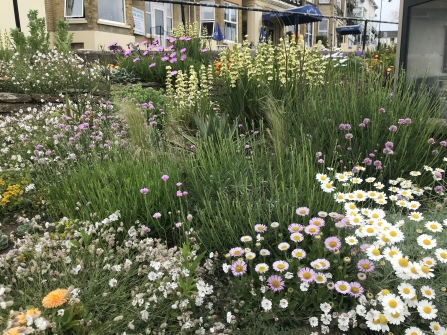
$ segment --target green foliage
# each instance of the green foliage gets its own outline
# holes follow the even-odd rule
[[[58,19],[56,23],[56,38],[54,44],[56,49],[61,52],[67,52],[71,50],[71,46],[73,39],[73,33],[69,33],[68,29],[69,27],[69,23],[63,19]]]
[[[8,237],[2,233],[1,229],[0,231],[0,250],[3,250],[7,248],[8,246]]]
[[[329,47],[328,42],[328,37],[325,35],[317,35],[316,38],[316,42],[321,41],[323,46],[328,47]]]
[[[163,108],[164,106],[164,99],[163,90],[156,90],[151,87],[143,88],[141,84],[136,84],[131,86],[127,86],[120,90],[114,91],[112,92],[112,96],[116,98],[118,102],[124,99],[129,101],[133,101],[138,104],[141,104],[151,102],[156,109]]]
[[[46,28],[45,18],[38,18],[38,10],[30,10],[27,15],[29,22],[28,29],[29,27],[29,36],[25,37],[24,33],[17,28],[11,29],[11,37],[14,44],[14,49],[22,55],[30,56],[37,52],[46,53],[49,49],[49,34]]]

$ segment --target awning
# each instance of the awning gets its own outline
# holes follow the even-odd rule
[[[304,24],[313,22],[322,21],[322,14],[315,6],[311,5],[306,5],[302,6],[287,10],[286,9],[286,13],[267,13],[262,15],[262,20],[274,20],[279,19],[287,26],[298,24]],[[297,14],[292,14],[288,12],[296,13]]]
[[[350,25],[352,26],[347,26],[337,27],[336,30],[339,35],[358,35],[362,33],[362,27],[359,25]]]

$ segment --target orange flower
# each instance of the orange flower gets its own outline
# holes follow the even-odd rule
[[[21,313],[16,317],[15,321],[19,323],[19,325],[22,325],[27,323],[25,312],[24,314],[23,312]]]
[[[215,62],[215,67],[217,70],[220,69],[221,63],[219,62]]]
[[[65,296],[68,291],[69,290],[63,289],[58,289],[51,292],[46,296],[42,299],[42,304],[44,308],[55,308],[60,306],[64,304],[68,300]]]

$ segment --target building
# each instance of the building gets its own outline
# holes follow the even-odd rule
[[[73,49],[82,49],[99,50],[107,48],[109,44],[117,41],[120,45],[158,38],[164,45],[171,29],[183,21],[188,22],[200,22],[201,31],[205,31],[209,37],[218,22],[226,39],[219,44],[240,43],[247,34],[249,40],[258,43],[261,26],[265,27],[267,37],[272,39],[273,43],[278,43],[280,38],[293,33],[293,26],[287,28],[277,20],[262,20],[263,12],[222,8],[204,7],[152,2],[140,0],[17,0],[19,9],[22,30],[26,31],[27,22],[26,15],[30,9],[37,9],[40,16],[45,16],[48,30],[52,39],[56,30],[56,20],[63,18],[68,21],[70,31],[73,35]],[[285,11],[306,4],[315,5],[325,16],[352,16],[357,1],[370,1],[374,4],[373,0],[204,0],[195,0],[202,3],[261,8],[267,10]],[[349,37],[337,37],[335,29],[340,26],[346,25],[349,20],[344,20],[324,18],[321,22],[300,25],[299,31],[308,46],[315,44],[318,35],[327,36],[328,42],[326,47],[334,47],[348,42]],[[14,12],[12,1],[8,1],[8,5],[0,13],[0,30],[4,31],[15,27]],[[215,48],[217,43],[212,43]]]
[[[379,34],[379,40],[380,44],[384,46],[388,46],[393,44],[397,44],[398,31],[397,30],[395,31],[380,31]]]
[[[374,0],[358,0],[357,5],[354,9],[353,13],[354,17],[358,18],[362,18],[366,20],[377,20],[376,13],[378,6]],[[377,23],[369,22],[366,25],[366,30],[365,27],[365,21],[359,21],[363,28],[366,32],[365,46],[371,49],[376,49],[378,36]],[[356,41],[357,45],[363,45],[363,33],[361,36],[357,36]]]

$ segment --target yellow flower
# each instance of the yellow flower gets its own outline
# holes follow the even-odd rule
[[[60,306],[64,304],[69,299],[65,298],[65,296],[68,291],[65,289],[56,289],[43,298],[42,303],[43,307],[46,308],[55,308]]]
[[[18,335],[24,333],[22,332],[27,330],[26,329],[25,327],[16,327],[12,328],[3,333],[3,335]],[[20,333],[18,332],[21,331]]]
[[[37,308],[33,308],[29,310],[28,310],[26,314],[32,317],[34,317],[35,314],[41,314],[41,311]]]
[[[22,325],[27,323],[25,312],[24,314],[23,312],[21,313],[17,316],[15,320],[20,324],[18,325]]]

